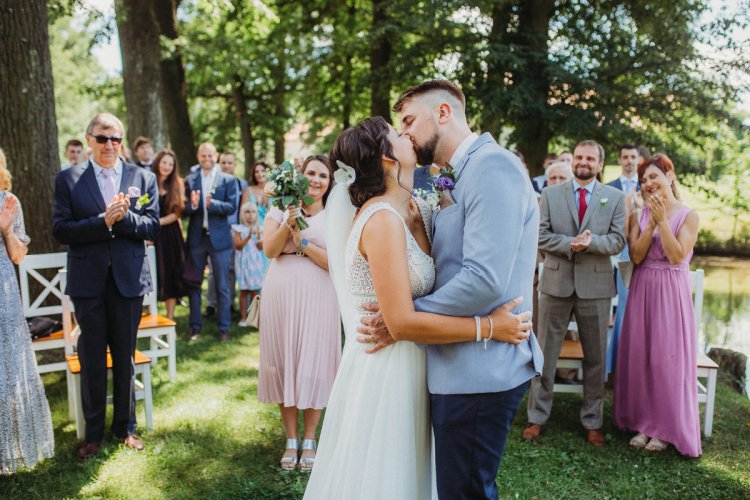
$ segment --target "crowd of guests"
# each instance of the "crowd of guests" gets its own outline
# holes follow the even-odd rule
[[[546,156],[544,175],[529,180],[539,196],[541,218],[539,240],[539,300],[534,323],[545,360],[543,375],[533,380],[528,401],[528,423],[521,436],[529,441],[539,439],[550,419],[557,361],[571,318],[576,320],[584,354],[581,422],[591,445],[604,446],[602,401],[607,374],[614,376],[614,424],[635,434],[629,444],[657,452],[672,444],[681,454],[695,457],[701,454],[696,384],[696,330],[687,268],[697,236],[698,216],[680,200],[674,166],[666,155],[652,156],[632,145],[623,145],[619,150],[620,177],[606,186],[601,180],[605,149],[594,141],[582,141],[570,152]],[[65,145],[66,170],[107,172],[99,165],[102,148],[113,148],[118,158],[111,165],[142,170],[146,184],[153,174],[158,200],[158,234],[148,242],[156,246],[158,295],[171,319],[180,300],[189,297],[189,340],[200,338],[204,316],[215,316],[219,341],[228,340],[236,287],[239,292],[239,326],[247,326],[247,307],[260,291],[260,355],[258,400],[279,405],[287,441],[280,463],[283,469],[309,470],[314,466],[316,430],[335,378],[341,355],[340,321],[336,296],[329,274],[325,240],[326,202],[334,183],[332,167],[326,156],[310,156],[298,166],[309,182],[311,204],[282,211],[271,206],[265,193],[267,163],[257,162],[247,170],[248,181],[236,176],[236,156],[207,142],[198,146],[197,163],[183,179],[175,154],[168,149],[157,152],[146,137],[134,141],[132,164],[122,142],[123,129],[114,122],[105,122],[104,133],[90,125],[86,137],[92,156],[88,158],[81,142],[73,139]],[[10,173],[0,152],[0,277],[12,286],[0,288],[0,303],[13,318],[0,324],[0,355],[13,361],[0,364],[0,450],[0,473],[8,474],[52,455],[51,424],[43,387],[36,370],[13,267],[24,258],[27,242],[19,201],[11,194]],[[120,236],[130,201],[106,198],[106,184],[99,183],[106,208],[97,238]],[[80,454],[83,459],[96,454],[101,435],[91,437],[88,433]],[[619,294],[612,341],[607,345],[611,299]],[[428,187],[429,168],[415,173],[415,187]],[[126,417],[125,444],[135,431],[134,414]],[[205,268],[209,268],[207,309],[202,311]],[[625,264],[613,273],[612,260],[633,263],[632,279]],[[296,220],[302,214],[310,226],[301,230]],[[300,439],[297,420],[301,411],[304,424]],[[130,447],[143,449],[140,439]]]

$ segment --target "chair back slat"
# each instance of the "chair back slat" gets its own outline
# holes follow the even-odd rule
[[[697,269],[690,272],[690,283],[692,291],[696,328],[699,338],[702,327],[702,313],[704,289],[704,269]]]
[[[61,269],[66,267],[67,256],[65,252],[27,255],[19,266],[19,277],[24,315],[28,317],[63,314],[62,301],[64,288],[61,284],[59,274],[55,274],[52,279],[48,279],[38,271],[44,269]],[[35,297],[31,296],[32,283],[30,278],[43,287],[39,295]],[[43,306],[46,298],[54,296],[61,300],[59,304]]]

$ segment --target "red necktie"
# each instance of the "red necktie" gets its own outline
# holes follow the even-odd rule
[[[586,197],[586,190],[583,188],[579,188],[579,197],[578,212],[579,226],[581,225],[587,208]]]

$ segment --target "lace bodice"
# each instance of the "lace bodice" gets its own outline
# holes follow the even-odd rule
[[[374,286],[368,263],[359,251],[359,243],[363,229],[366,223],[373,214],[381,210],[388,210],[401,217],[395,209],[387,202],[379,202],[371,205],[365,209],[354,223],[345,247],[346,271],[347,285],[350,292],[359,302],[376,301]],[[416,298],[426,295],[432,290],[435,280],[435,269],[433,259],[423,251],[404,222],[407,241],[407,255],[412,297]],[[430,206],[421,199],[416,198],[428,236],[431,240],[432,215]]]

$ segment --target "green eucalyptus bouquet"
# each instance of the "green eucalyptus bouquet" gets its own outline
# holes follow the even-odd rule
[[[291,206],[299,207],[303,204],[310,205],[315,201],[308,195],[309,181],[290,161],[284,161],[281,165],[266,172],[266,176],[268,181],[264,189],[264,194],[270,198],[270,204],[284,211]],[[298,226],[302,231],[310,226],[301,214],[297,219]]]

